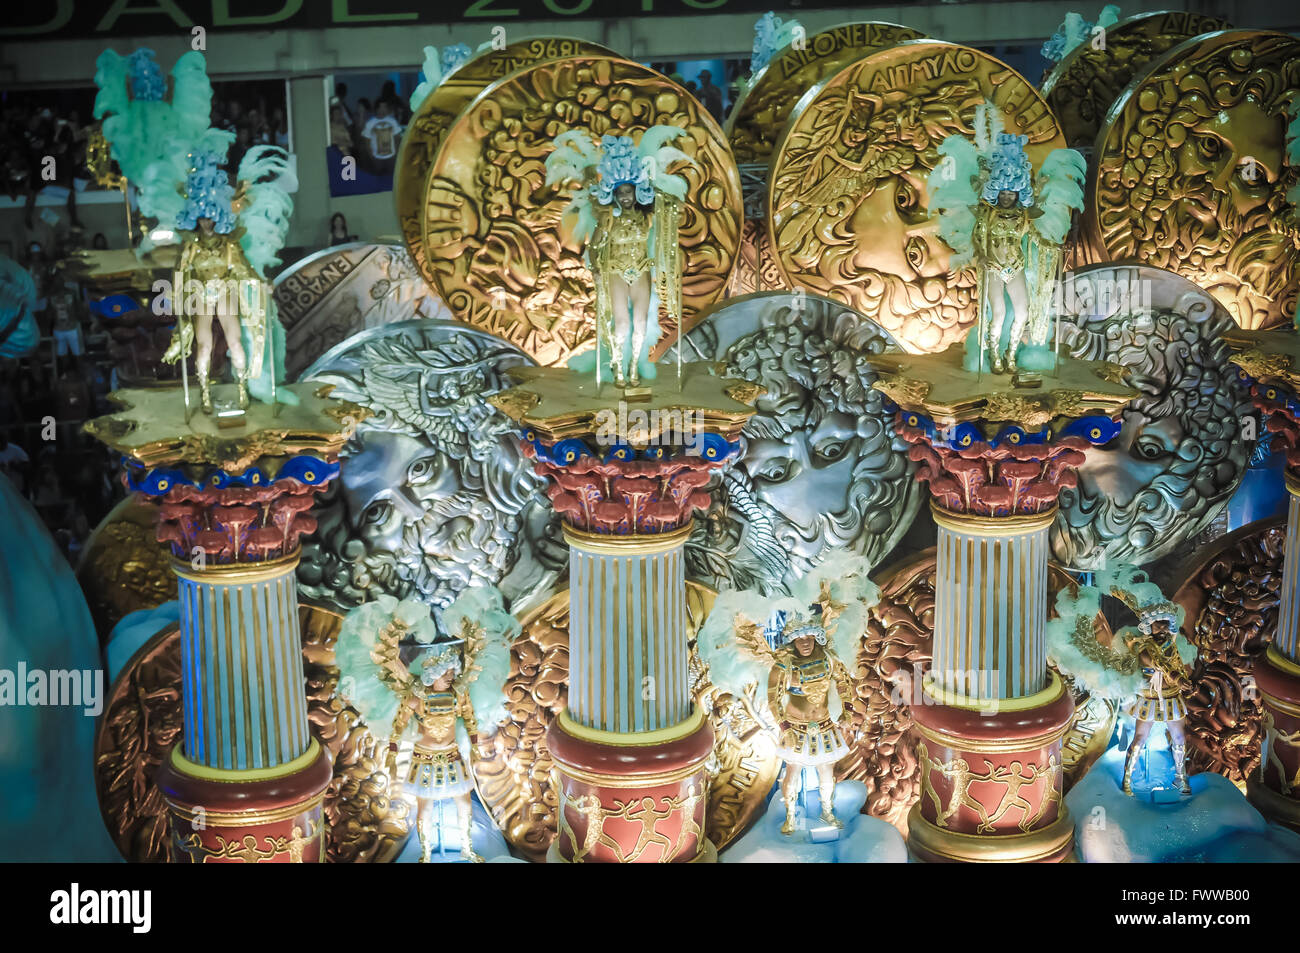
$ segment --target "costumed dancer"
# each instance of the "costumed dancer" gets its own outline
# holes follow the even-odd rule
[[[1157,586],[1138,568],[1124,564],[1096,572],[1096,585],[1062,589],[1057,598],[1057,616],[1049,621],[1047,629],[1048,654],[1051,661],[1094,696],[1126,704],[1125,714],[1134,718],[1133,737],[1127,749],[1122,784],[1123,793],[1133,795],[1131,774],[1156,722],[1164,722],[1174,764],[1174,784],[1182,794],[1191,794],[1186,768],[1185,700],[1190,691],[1190,665],[1196,658],[1196,647],[1185,638],[1178,639],[1184,610],[1168,600]],[[1100,596],[1109,594],[1131,608],[1138,618],[1138,627],[1125,627],[1115,633],[1110,647],[1097,642],[1093,621],[1101,609]]]
[[[1134,766],[1141,751],[1145,748],[1153,723],[1164,722],[1175,769],[1174,783],[1183,794],[1191,794],[1186,769],[1186,741],[1184,723],[1187,713],[1186,698],[1191,689],[1188,662],[1195,659],[1194,647],[1189,661],[1180,657],[1177,639],[1181,609],[1173,603],[1163,602],[1147,607],[1130,606],[1138,613],[1140,634],[1126,639],[1126,645],[1139,660],[1144,684],[1124,713],[1134,718],[1134,732],[1126,756],[1122,787],[1125,794],[1133,795],[1131,779]]]
[[[575,237],[586,245],[585,260],[595,281],[597,342],[594,364],[598,382],[603,367],[608,367],[617,386],[637,386],[643,377],[653,380],[656,371],[647,354],[659,333],[658,310],[681,327],[681,254],[679,243],[681,208],[689,184],[681,174],[670,174],[667,169],[676,162],[696,165],[691,156],[666,144],[687,134],[677,126],[657,125],[645,130],[637,144],[631,137],[604,135],[597,146],[588,130],[576,129],[559,135],[546,162],[548,185],[580,184],[563,215],[576,214]],[[589,359],[581,354],[569,365],[584,370]],[[657,295],[658,305],[652,308],[652,291]]]
[[[780,786],[786,815],[781,832],[794,834],[803,769],[810,766],[817,773],[822,823],[837,828],[843,827],[834,814],[834,765],[849,753],[853,714],[858,704],[846,663],[856,656],[868,609],[879,600],[879,590],[867,575],[871,566],[865,558],[841,551],[832,554],[811,573],[792,584],[792,596],[773,599],[754,591],[721,592],[698,636],[697,648],[713,685],[736,696],[747,698],[756,716],[775,737],[778,752],[786,767]],[[765,698],[759,695],[757,685],[766,684]]]
[[[203,153],[194,157],[194,163],[186,182],[186,205],[174,224],[184,237],[175,275],[173,309],[179,323],[163,360],[169,363],[185,361],[193,350],[202,411],[211,414],[210,370],[213,347],[212,326],[215,320],[223,330],[238,388],[239,407],[248,407],[247,379],[261,374],[265,334],[264,289],[260,278],[246,259],[235,232],[234,191],[216,153]],[[248,327],[253,344],[251,357],[245,353],[241,328]]]
[[[475,785],[469,766],[472,751],[487,747],[486,737],[479,734],[480,721],[492,733],[505,715],[504,685],[509,672],[509,647],[520,626],[502,607],[502,596],[495,588],[481,587],[467,590],[442,613],[442,624],[454,637],[440,637],[426,605],[412,599],[399,602],[387,595],[357,608],[346,618],[335,649],[342,679],[353,679],[352,701],[375,732],[381,724],[391,724],[385,764],[395,784],[399,777],[398,755],[402,738],[414,724],[415,738],[406,772],[400,774],[406,792],[416,799],[421,862],[428,862],[434,845],[433,805],[447,799],[456,804],[462,859],[481,862],[472,845],[472,797]],[[410,663],[403,661],[403,653],[416,656]]]
[[[928,178],[929,208],[939,213],[939,236],[955,251],[949,266],[954,272],[974,261],[977,271],[978,324],[975,337],[967,342],[967,369],[984,370],[984,350],[988,350],[993,373],[1015,373],[1022,362],[1018,359],[1026,329],[1029,337],[1028,370],[1045,370],[1054,366],[1054,355],[1046,348],[1051,298],[1073,212],[1082,209],[1086,161],[1075,149],[1056,149],[1047,156],[1036,176],[1024,148],[1028,137],[1003,132],[1002,116],[994,105],[986,103],[976,108],[974,143],[960,134],[947,137],[938,147],[942,159]]]
[[[110,50],[97,60],[95,116],[103,118],[103,134],[124,176],[134,185],[141,216],[158,226],[145,229],[139,254],[179,236],[183,243],[170,301],[179,323],[164,360],[183,361],[195,349],[203,411],[212,412],[208,384],[214,318],[222,325],[237,377],[240,405],[246,406],[249,395],[266,403],[297,403],[291,390],[277,394],[275,384],[284,377],[284,332],[266,282],[269,269],[279,264],[293,207],[290,195],[297,187],[293,156],[276,146],[258,146],[247,150],[236,174],[237,190],[223,168],[234,133],[210,127],[212,91],[202,54],[193,50],[180,57],[173,68],[170,100],[166,96],[168,84],[148,49],[123,57]]]

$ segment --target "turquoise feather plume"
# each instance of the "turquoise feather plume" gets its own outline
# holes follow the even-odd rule
[[[1044,161],[1036,177],[1036,202],[1044,213],[1034,219],[1034,227],[1046,241],[1058,245],[1062,243],[1069,231],[1073,211],[1082,211],[1084,204],[1083,184],[1087,174],[1086,159],[1075,149],[1057,149],[1050,153]]]

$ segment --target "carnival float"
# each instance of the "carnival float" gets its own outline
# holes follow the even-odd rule
[[[1300,859],[1300,40],[1181,11],[1125,17],[1112,8],[1070,17],[1047,45],[1041,85],[986,52],[893,23],[851,22],[818,33],[771,13],[756,24],[751,74],[723,123],[675,80],[610,48],[562,36],[425,52],[393,186],[402,241],[336,245],[275,272],[295,202],[294,158],[274,145],[253,148],[232,168],[229,133],[208,126],[210,85],[202,52],[163,67],[148,49],[98,60],[96,119],[141,221],[133,254],[87,252],[73,263],[100,295],[122,294],[174,316],[173,380],[125,385],[86,431],[118,454],[128,496],[94,532],[73,580],[18,499],[6,548],[5,655],[49,668],[107,668],[109,685],[95,726],[36,707],[17,710],[21,753],[2,759],[5,784],[41,793],[4,811],[3,853],[131,861],[210,862],[983,862]],[[19,349],[31,292],[4,276],[0,347]],[[31,828],[44,809],[81,819],[36,849]],[[30,782],[31,751],[54,743],[62,754]],[[63,649],[25,644],[33,626],[60,633]]]

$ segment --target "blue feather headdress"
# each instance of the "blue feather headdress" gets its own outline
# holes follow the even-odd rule
[[[136,49],[127,59],[128,65],[128,82],[131,98],[136,101],[158,102],[163,100],[166,94],[167,84],[161,68],[154,59],[154,51],[146,48]]]
[[[176,227],[182,230],[195,230],[199,219],[208,218],[214,222],[215,231],[226,235],[233,230],[236,224],[232,204],[235,194],[226,172],[220,165],[220,157],[214,153],[202,152],[193,156],[191,170],[185,185],[186,202],[176,221]]]
[[[598,179],[594,195],[601,205],[610,205],[613,201],[615,190],[621,185],[630,184],[635,186],[637,203],[644,205],[650,205],[654,199],[654,159],[640,155],[631,137],[604,135],[601,141],[602,155],[597,169]]]
[[[998,133],[992,154],[989,158],[989,174],[981,194],[982,201],[996,205],[1000,192],[1007,191],[1016,193],[1021,207],[1028,208],[1034,205],[1033,182],[1033,170],[1024,147],[1029,137],[1023,135]]]
[[[451,73],[470,59],[474,53],[467,44],[461,43],[447,46],[442,49],[440,55],[441,70],[444,77]]]
[[[1111,4],[1104,7],[1095,23],[1087,21],[1080,14],[1073,12],[1067,13],[1066,17],[1055,33],[1041,48],[1041,55],[1054,63],[1059,62],[1090,38],[1096,28],[1106,29],[1118,22],[1119,6]]]

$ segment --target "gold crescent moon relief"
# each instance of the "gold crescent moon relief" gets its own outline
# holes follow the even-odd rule
[[[1057,63],[1042,84],[1041,91],[1057,117],[1069,146],[1090,151],[1108,111],[1136,73],[1186,39],[1207,33],[1229,29],[1229,24],[1219,18],[1181,11],[1169,11],[1135,16],[1107,28],[1100,49],[1087,40]]]
[[[724,128],[737,163],[767,163],[795,104],[807,90],[861,56],[866,51],[925,36],[919,31],[896,24],[880,22],[843,23],[807,37],[800,50],[787,45],[753,79],[750,87],[731,110]]]
[[[560,220],[571,191],[546,187],[544,164],[555,136],[572,128],[586,128],[595,135],[636,135],[655,124],[677,125],[687,133],[673,143],[698,163],[670,169],[688,179],[680,239],[683,254],[682,291],[685,331],[693,327],[697,313],[723,296],[739,244],[743,214],[738,170],[718,124],[685,89],[648,67],[612,56],[584,56],[531,65],[489,85],[460,115],[448,132],[429,171],[422,215],[422,241],[431,280],[457,318],[512,342],[544,365],[559,365],[594,342],[594,288],[570,220]],[[678,328],[665,326],[651,356],[660,357],[677,338]]]
[[[911,40],[870,54],[854,62],[807,93],[794,110],[773,160],[769,181],[767,225],[779,266],[792,287],[802,287],[848,304],[881,325],[910,353],[938,351],[961,339],[976,319],[976,275],[973,267],[949,274],[950,248],[938,237],[938,222],[931,219],[925,205],[925,179],[938,162],[938,145],[951,133],[972,136],[975,110],[987,99],[1003,112],[1006,131],[1028,136],[1026,151],[1036,169],[1050,151],[1066,145],[1054,115],[1033,86],[1006,64],[979,50],[936,40]]]
[[[614,55],[612,51],[597,44],[577,39],[557,37],[539,37],[509,43],[503,49],[481,52],[454,71],[427,96],[413,116],[402,139],[395,177],[394,194],[402,236],[421,274],[432,284],[432,275],[424,258],[422,223],[428,173],[445,134],[461,111],[489,84],[530,64],[546,60],[584,55]]]
[[[1281,33],[1236,30],[1199,36],[1177,46],[1133,79],[1111,110],[1099,134],[1088,190],[1088,229],[1094,246],[1114,260],[1133,260],[1189,278],[1220,301],[1244,329],[1262,329],[1288,324],[1294,315],[1300,274],[1300,223],[1285,194],[1296,182],[1300,171],[1284,161],[1288,100],[1300,87],[1300,41]]]

